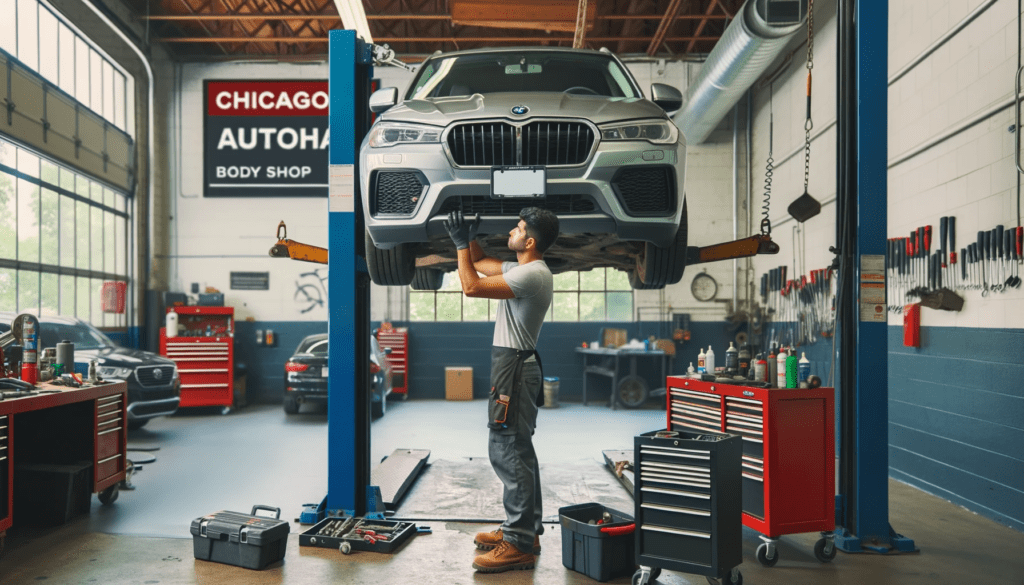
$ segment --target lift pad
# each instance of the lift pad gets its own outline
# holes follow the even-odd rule
[[[370,484],[380,488],[381,497],[387,510],[395,510],[399,503],[425,466],[430,454],[430,450],[402,449],[396,449],[375,468],[371,472]]]
[[[632,450],[606,450],[602,451],[605,462],[609,469],[634,498],[634,473],[632,468],[634,457],[634,451]],[[617,468],[623,462],[629,462],[620,472],[617,472]]]

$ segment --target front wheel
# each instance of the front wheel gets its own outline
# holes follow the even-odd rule
[[[375,246],[368,232],[364,232],[364,240],[367,268],[371,280],[376,284],[384,286],[407,286],[413,283],[416,272],[414,255],[407,244],[400,244],[391,249],[380,249]]]
[[[685,198],[679,224],[674,242],[666,249],[649,242],[645,242],[641,254],[637,256],[634,268],[630,275],[630,284],[635,289],[660,289],[667,285],[675,284],[681,281],[686,265],[688,237],[688,228],[687,207]]]
[[[117,500],[119,493],[119,484],[115,483],[98,494],[98,498],[103,505],[110,505]]]

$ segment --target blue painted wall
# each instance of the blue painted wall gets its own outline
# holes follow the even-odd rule
[[[921,348],[903,347],[902,327],[889,327],[889,467],[892,477],[949,500],[1018,530],[1024,530],[1024,358],[1024,331],[957,327],[921,327]]]

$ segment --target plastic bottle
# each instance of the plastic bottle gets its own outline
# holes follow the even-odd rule
[[[803,388],[808,388],[808,381],[810,374],[810,360],[807,359],[805,352],[802,352],[802,356],[798,364],[798,387]]]
[[[21,376],[22,381],[35,385],[38,380],[38,337],[34,322],[31,318],[25,318],[23,322],[23,346]]]
[[[781,348],[777,356],[776,383],[776,387],[781,388],[787,388],[786,381],[786,367],[787,351],[785,348]]]
[[[167,338],[172,338],[177,336],[178,332],[179,317],[178,313],[174,311],[171,311],[166,314],[165,321],[165,334]]]
[[[751,356],[749,344],[743,344],[738,353],[738,374],[742,377],[747,377],[750,369],[750,364]]]
[[[698,365],[697,370],[698,373],[707,373],[706,364],[706,355],[701,347],[698,357],[697,361]]]
[[[730,346],[725,353],[725,369],[727,373],[735,375],[739,369],[738,349],[734,347],[733,342],[730,342]]]
[[[763,355],[759,353],[754,364],[753,371],[753,380],[759,382],[767,382],[767,363]]]
[[[777,387],[777,361],[776,350],[773,346],[768,356],[766,364],[766,381],[769,385],[769,387]]]
[[[715,355],[711,346],[709,344],[709,348],[706,353],[705,364],[708,373],[714,375],[715,373]]]
[[[208,324],[206,327],[206,336],[209,337],[210,337],[212,333],[211,327],[212,326]]]
[[[689,367],[687,370],[687,375],[691,377],[695,375],[695,370],[693,364],[693,362],[690,362]]]
[[[798,368],[798,359],[795,354],[795,351],[790,351],[787,356],[786,363],[786,388],[797,388]]]

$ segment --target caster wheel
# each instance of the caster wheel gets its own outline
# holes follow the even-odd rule
[[[223,406],[220,412],[222,416],[225,415],[229,414],[232,410],[230,406]]]
[[[117,500],[119,493],[119,484],[115,484],[98,493],[98,498],[103,505],[109,505]]]
[[[661,574],[662,570],[660,567],[654,567],[656,568],[652,568],[650,576],[650,581],[656,580]]]
[[[768,544],[763,543],[756,548],[756,558],[761,565],[765,567],[772,567],[777,564],[779,557],[778,551],[776,547],[775,553],[770,560],[767,556],[768,550]]]
[[[707,577],[707,581],[712,585],[742,585],[743,581],[741,572],[737,571],[734,580],[731,574],[724,577],[720,580]]]
[[[821,562],[826,563],[831,561],[835,558],[837,550],[833,543],[830,554],[826,554],[825,551],[827,540],[823,538],[817,541],[814,547],[814,556]]]
[[[343,554],[347,555],[351,553],[352,549],[351,544],[347,542],[342,542],[339,548],[340,552]]]

